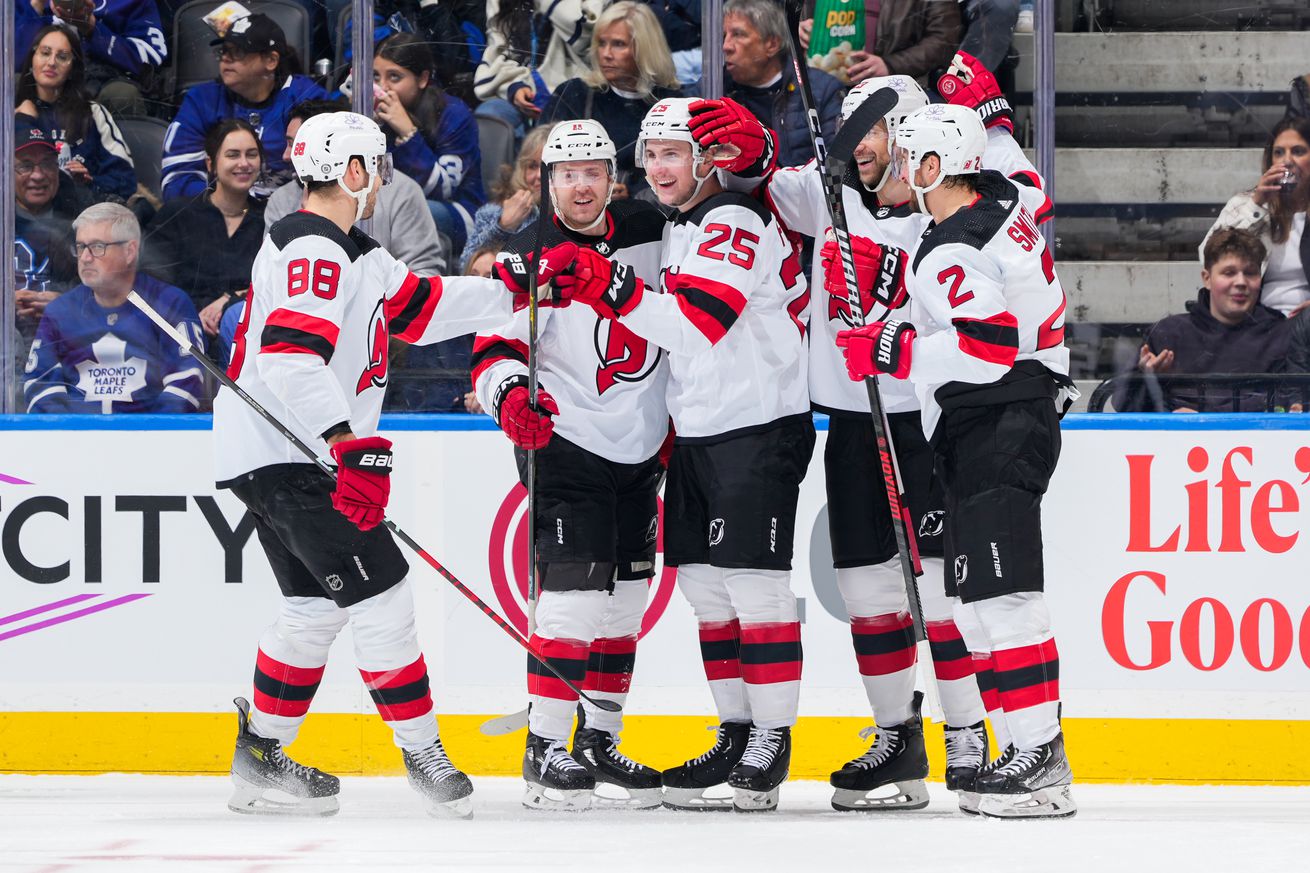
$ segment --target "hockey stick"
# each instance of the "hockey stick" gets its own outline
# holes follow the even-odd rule
[[[535,229],[533,269],[529,278],[528,333],[528,386],[530,406],[535,409],[539,383],[538,304],[537,299],[538,269],[544,245],[544,232],[548,221],[546,208],[549,201],[549,168],[543,163],[540,173],[540,195]],[[528,462],[528,522],[529,580],[527,602],[527,614],[529,637],[536,632],[536,608],[540,593],[540,582],[537,556],[535,523],[536,515],[536,449],[526,451]],[[492,736],[508,734],[525,727],[528,723],[529,709],[524,709],[483,722],[478,729],[485,735]]]
[[[834,148],[840,143],[842,151],[830,153],[826,147],[809,77],[808,64],[799,39],[802,0],[785,0],[793,69],[805,108],[818,171],[842,262],[852,320],[856,326],[862,326],[864,321],[842,193],[843,178],[858,141],[897,104],[897,95],[886,87],[869,96],[851,116],[834,139]],[[903,580],[907,593],[921,664],[931,663],[917,582],[922,572],[913,525],[891,436],[889,423],[875,377],[865,380],[875,438]],[[930,668],[924,667],[931,713],[938,713],[937,696]]]
[[[288,440],[326,474],[335,480],[336,472],[332,465],[318,456],[313,449],[243,389],[221,368],[205,354],[194,346],[190,339],[168,322],[143,298],[134,290],[128,294],[128,300],[148,317],[185,352],[190,354],[222,385],[231,390]],[[596,706],[607,711],[619,711],[620,706],[612,701],[592,698],[578,688],[535,650],[519,632],[425,550],[390,518],[384,518],[383,524],[448,582],[565,685]]]

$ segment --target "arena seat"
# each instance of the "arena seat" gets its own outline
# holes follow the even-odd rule
[[[218,75],[218,63],[209,44],[215,37],[213,30],[202,19],[215,8],[215,0],[193,0],[178,9],[174,20],[171,50],[174,59],[173,74],[173,93],[179,99],[186,89],[196,84],[212,80]],[[311,65],[312,21],[306,9],[291,0],[246,0],[244,5],[252,11],[267,15],[283,28],[289,46],[294,49],[305,67]]]
[[[149,117],[123,117],[115,119],[132,156],[137,180],[156,196],[161,194],[161,175],[162,149],[168,126],[168,121]]]
[[[512,165],[515,159],[515,145],[513,128],[505,121],[499,118],[475,113],[481,157],[481,169],[484,187],[489,188],[498,179],[501,165]]]

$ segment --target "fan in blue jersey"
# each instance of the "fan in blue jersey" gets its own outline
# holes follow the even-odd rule
[[[194,308],[185,292],[136,271],[141,236],[136,218],[125,206],[106,203],[87,208],[74,223],[79,274],[84,282],[47,305],[27,361],[24,385],[28,413],[196,412],[200,409],[204,388],[199,366],[126,299],[133,288],[170,322],[200,341],[200,325]]]
[[[164,200],[202,194],[207,185],[204,142],[207,131],[221,119],[235,117],[248,121],[258,132],[267,161],[264,176],[252,191],[263,198],[292,177],[290,165],[282,158],[286,145],[286,127],[291,108],[302,100],[326,98],[327,93],[310,78],[299,74],[300,64],[295,52],[288,46],[283,30],[265,14],[254,14],[236,20],[224,37],[215,40],[221,80],[192,87],[186,94],[165,140],[162,163]]]
[[[461,251],[473,226],[473,215],[486,200],[481,177],[481,158],[477,128],[472,111],[459,99],[445,95],[435,81],[433,55],[421,37],[402,33],[389,37],[377,47],[374,62],[374,80],[377,97],[375,116],[383,127],[397,168],[418,182],[423,189],[438,229],[452,240],[454,251]]]

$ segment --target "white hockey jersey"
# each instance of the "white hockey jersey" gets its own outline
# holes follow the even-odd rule
[[[771,176],[766,189],[769,204],[789,230],[816,238],[811,275],[812,298],[808,318],[810,333],[809,383],[812,405],[819,411],[829,414],[869,414],[867,387],[849,378],[842,353],[835,344],[837,332],[853,326],[848,300],[831,296],[824,290],[820,248],[831,225],[826,200],[814,160],[798,167],[780,168]],[[846,183],[842,189],[849,233],[912,252],[930,221],[929,216],[915,211],[909,203],[892,206],[877,206],[874,194]],[[1041,190],[1042,180],[1013,138],[1001,129],[989,130],[983,166]],[[912,383],[884,377],[877,381],[886,413],[911,412],[921,408]],[[905,316],[904,309],[892,317],[884,307],[876,306],[866,317],[867,322]],[[1040,223],[1051,215],[1050,200],[1033,213]]]
[[[668,413],[665,398],[668,373],[667,359],[661,349],[618,322],[599,317],[591,306],[575,305],[560,309],[541,307],[538,317],[539,385],[556,400],[561,413],[554,417],[554,434],[614,463],[634,464],[647,460],[657,452],[668,432]],[[661,240],[666,220],[660,211],[642,201],[620,201],[610,205],[604,236],[590,237],[564,229],[554,219],[546,246],[568,239],[632,268],[652,289],[658,286],[661,263]],[[527,374],[529,314],[525,308],[496,330],[478,335],[474,345],[473,383],[483,407],[491,411],[496,390],[506,379]],[[537,234],[532,226],[512,239],[506,247],[513,251],[532,250]]]
[[[638,335],[666,349],[669,359],[668,407],[680,442],[712,442],[795,415],[808,414],[807,361],[803,316],[809,297],[797,250],[769,209],[745,194],[726,192],[710,197],[690,212],[680,213],[665,227],[663,261],[658,292],[648,287],[639,304],[620,321]]]
[[[1040,189],[1017,184],[992,170],[980,175],[978,199],[938,224],[931,224],[913,253],[907,282],[911,299],[908,319],[918,330],[912,351],[910,377],[921,400],[924,434],[933,435],[943,407],[975,406],[1050,395],[1062,412],[1078,395],[1068,377],[1069,352],[1064,343],[1066,299],[1033,211],[1048,202]]]
[[[500,281],[475,278],[418,278],[358,228],[346,234],[327,218],[302,210],[280,220],[271,227],[252,266],[252,281],[228,372],[238,385],[324,457],[328,457],[323,434],[344,423],[359,437],[375,435],[388,376],[388,340],[389,336],[423,345],[466,334],[503,322],[512,313],[512,299]],[[224,488],[246,473],[276,465],[310,463],[299,450],[230,390],[220,390],[213,407],[218,485]]]

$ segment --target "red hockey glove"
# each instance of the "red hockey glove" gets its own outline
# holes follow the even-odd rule
[[[330,447],[330,453],[337,465],[337,482],[332,497],[333,506],[362,531],[370,530],[383,521],[390,490],[389,478],[392,468],[391,441],[382,437],[374,436],[341,441]]]
[[[862,314],[867,317],[876,302],[891,311],[904,305],[908,298],[905,277],[908,255],[896,246],[884,246],[862,236],[852,236],[850,240],[857,279]],[[828,293],[843,304],[849,300],[844,270],[836,240],[830,238],[821,248],[821,263],[824,273],[824,286]]]
[[[898,320],[884,322],[875,322],[860,328],[839,331],[836,338],[836,345],[843,350],[849,375],[852,381],[858,381],[882,372],[898,379],[908,379],[911,365],[912,345],[917,333],[912,324]]]
[[[526,377],[519,375],[505,380],[498,388],[493,399],[493,416],[501,428],[517,447],[527,450],[539,449],[547,445],[553,432],[552,416],[559,413],[558,405],[551,395],[539,388],[535,407],[529,403],[528,383]]]
[[[567,306],[567,300],[562,297],[552,283],[556,276],[576,258],[578,246],[571,242],[563,242],[542,251],[538,275],[538,301],[541,306]],[[498,256],[495,266],[495,274],[502,282],[514,297],[514,308],[516,312],[529,305],[529,272],[533,258],[532,254],[524,255],[503,250]]]
[[[582,247],[577,249],[576,258],[569,271],[555,280],[563,297],[568,301],[589,304],[604,318],[614,319],[627,314],[640,303],[646,285],[630,266],[611,261],[591,248]]]
[[[713,100],[699,100],[689,104],[690,119],[688,123],[690,131],[702,149],[709,149],[716,146],[730,146],[722,157],[715,157],[715,165],[734,174],[751,171],[750,175],[765,175],[774,167],[774,153],[773,136],[746,107],[729,98]]]
[[[987,128],[1002,127],[1013,134],[1013,118],[1011,106],[1001,91],[993,74],[972,55],[962,51],[956,53],[948,69],[937,81],[937,90],[949,103],[975,109]]]

